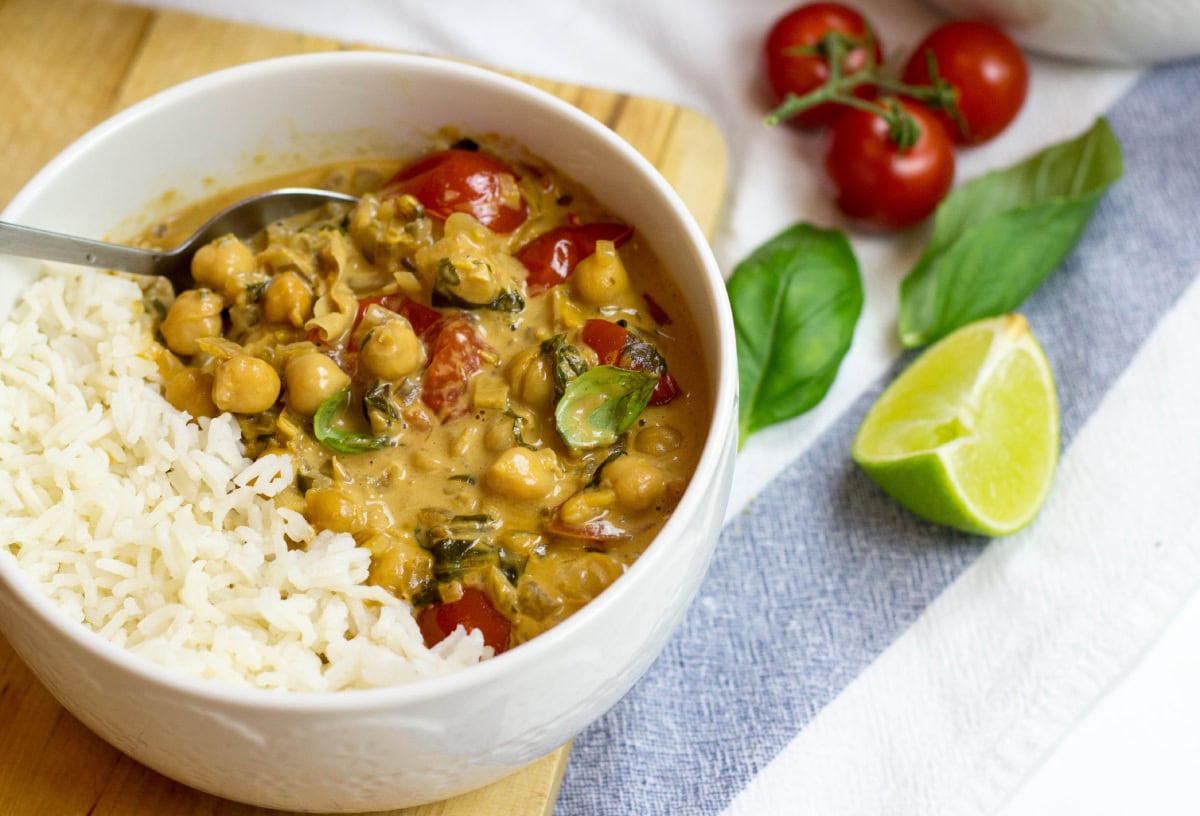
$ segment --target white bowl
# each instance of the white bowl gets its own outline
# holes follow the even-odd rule
[[[721,277],[704,236],[676,194],[648,162],[610,130],[555,97],[489,71],[431,58],[351,51],[277,59],[219,72],[168,90],[122,113],[88,133],[51,162],[20,192],[1,216],[6,220],[94,237],[131,232],[167,190],[179,191],[173,205],[211,193],[211,180],[230,183],[354,155],[412,156],[440,126],[508,136],[590,188],[606,206],[637,227],[677,279],[698,324],[711,384],[708,400],[713,419],[697,471],[673,516],[641,558],[596,600],[556,628],[498,657],[446,677],[387,689],[320,694],[258,691],[186,676],[128,653],[61,615],[5,552],[0,551],[0,623],[13,646],[57,699],[92,730],[129,755],[173,779],[214,794],[261,806],[314,811],[386,810],[447,797],[484,785],[561,746],[613,705],[647,669],[681,619],[708,565],[726,505],[736,444],[736,382],[734,331]],[[0,257],[0,318],[37,272],[39,264]]]
[[[928,0],[953,17],[984,19],[1000,25],[1025,47],[1048,55],[1105,63],[1147,65],[1200,55],[1200,0]]]

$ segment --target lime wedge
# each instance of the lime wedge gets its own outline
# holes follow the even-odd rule
[[[1012,314],[976,322],[956,330],[922,353],[891,383],[868,412],[853,442],[852,457],[874,481],[909,510],[929,520],[969,532],[998,537],[1012,533],[1029,524],[1045,501],[1053,481],[1059,451],[1059,413],[1052,372],[1041,348],[1022,315]]]

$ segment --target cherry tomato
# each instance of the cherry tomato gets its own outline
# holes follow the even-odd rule
[[[427,333],[424,337],[429,349],[429,358],[422,384],[422,400],[440,419],[445,420],[464,414],[467,408],[462,399],[466,394],[470,377],[482,367],[481,353],[491,349],[477,334],[473,322],[464,315],[446,316],[434,335]]]
[[[902,79],[909,84],[930,84],[929,55],[935,58],[937,73],[957,90],[957,103],[965,130],[946,111],[936,111],[937,115],[957,143],[977,144],[995,137],[1014,119],[1024,103],[1028,85],[1028,69],[1022,52],[1003,32],[985,23],[974,21],[952,21],[937,27],[920,43],[906,64]]]
[[[853,37],[871,37],[874,41],[874,56],[876,65],[882,61],[882,49],[870,26],[856,10],[837,3],[819,2],[800,6],[777,20],[767,35],[764,47],[765,76],[777,103],[782,101],[788,93],[803,95],[823,85],[829,79],[830,67],[826,59],[818,54],[800,55],[785,53],[790,49],[817,46],[827,33],[836,32]],[[814,127],[831,124],[842,112],[843,106],[826,103],[805,110],[787,121],[805,127]],[[853,48],[846,56],[842,65],[843,73],[848,74],[861,69],[867,64],[868,51],[866,45]],[[865,95],[871,92],[865,87],[856,92]]]
[[[423,610],[418,617],[418,625],[428,648],[434,646],[461,625],[468,631],[479,629],[486,645],[491,646],[497,655],[509,647],[511,624],[492,604],[482,590],[466,587],[460,600],[448,603],[436,603]]]
[[[953,143],[941,124],[927,108],[913,101],[901,99],[899,104],[915,118],[921,133],[911,148],[902,149],[890,138],[888,123],[881,115],[855,108],[849,109],[834,124],[825,160],[825,167],[839,208],[848,215],[890,228],[904,227],[920,221],[931,213],[950,189],[954,175]]]
[[[651,406],[658,406],[668,404],[683,393],[682,389],[678,382],[669,371],[664,370],[648,404]]]
[[[412,194],[431,215],[444,219],[455,212],[467,213],[494,232],[503,233],[511,232],[523,223],[527,214],[525,203],[516,187],[516,173],[502,162],[478,151],[462,149],[450,149],[428,155],[401,170],[384,185],[384,195]]]
[[[633,228],[623,224],[602,222],[558,227],[532,240],[515,255],[529,271],[526,281],[528,295],[537,295],[566,280],[580,261],[594,253],[597,241],[609,240],[619,247],[633,235]]]
[[[621,352],[629,336],[628,330],[613,322],[601,319],[587,319],[581,332],[581,340],[597,353],[601,365],[618,365]]]

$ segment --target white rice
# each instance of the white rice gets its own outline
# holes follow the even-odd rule
[[[138,286],[126,278],[89,271],[53,269],[31,287],[0,329],[0,559],[12,558],[68,616],[142,657],[202,677],[272,689],[327,690],[388,686],[452,671],[491,656],[479,633],[458,633],[427,650],[407,604],[366,582],[371,556],[347,534],[316,533],[300,513],[276,508],[270,498],[295,479],[291,458],[274,454],[253,462],[244,457],[237,423],[230,415],[196,421],[169,405],[161,395],[160,375],[147,353],[151,329]]]

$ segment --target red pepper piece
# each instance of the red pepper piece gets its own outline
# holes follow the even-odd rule
[[[418,625],[428,648],[436,645],[461,625],[468,631],[477,630],[481,632],[485,643],[498,654],[509,649],[511,624],[492,604],[485,593],[477,589],[466,587],[460,600],[448,603],[436,603],[423,610],[418,617]]]
[[[388,306],[408,320],[415,333],[427,343],[444,315],[433,308],[412,300],[405,299],[402,303],[395,306]]]
[[[579,262],[594,253],[597,241],[609,240],[619,247],[633,236],[633,228],[625,224],[603,222],[558,227],[532,240],[517,253],[516,257],[529,271],[526,281],[528,295],[537,295],[566,280],[572,273]]]
[[[478,151],[462,149],[450,149],[427,155],[401,170],[384,185],[383,195],[412,194],[431,215],[444,219],[457,211],[470,214],[483,225],[498,233],[512,232],[525,221],[527,210],[523,198],[514,209],[505,193],[504,176],[510,176],[514,183],[518,175],[501,161]]]
[[[682,390],[678,383],[669,371],[664,370],[648,404],[651,406],[661,406],[669,403],[682,394]]]
[[[647,311],[659,326],[671,325],[671,320],[669,314],[664,310],[662,306],[655,301],[649,293],[643,293],[643,298],[647,305]]]

